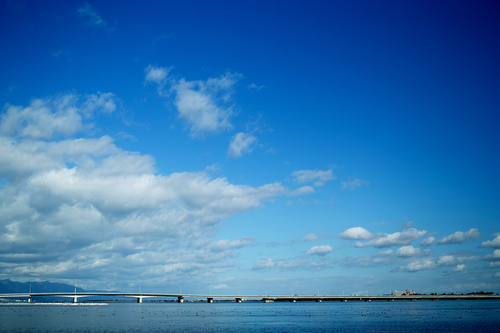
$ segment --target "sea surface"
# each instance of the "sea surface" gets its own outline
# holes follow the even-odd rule
[[[110,303],[106,305],[39,305],[35,304],[13,305],[0,305],[0,332],[177,332],[181,331],[192,332],[500,332],[500,300],[475,301],[462,300],[458,301],[403,301],[389,302],[383,301],[361,302],[303,302],[291,303],[287,302],[263,303],[252,302],[236,303],[223,302],[210,304],[192,302],[180,304],[171,302],[161,303]]]

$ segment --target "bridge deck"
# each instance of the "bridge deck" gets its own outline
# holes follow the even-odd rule
[[[88,292],[66,293],[57,292],[55,293],[14,293],[0,294],[0,298],[20,298],[45,297],[66,297],[73,298],[75,302],[77,298],[101,296],[106,297],[127,297],[139,299],[146,298],[177,298],[178,300],[185,299],[205,299],[209,300],[218,299],[234,299],[238,300],[249,299],[256,299],[280,301],[374,301],[384,301],[407,300],[415,301],[416,300],[467,300],[490,299],[500,299],[500,295],[483,294],[465,295],[419,295],[397,296],[385,295],[365,296],[314,295],[218,295],[196,294],[179,294],[157,293],[129,293],[107,292]]]

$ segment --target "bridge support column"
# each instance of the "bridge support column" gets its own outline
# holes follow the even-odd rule
[[[316,299],[316,302],[322,302],[322,299]]]
[[[137,297],[137,303],[142,303],[142,297]]]
[[[236,303],[242,303],[242,299],[240,298],[236,298]]]
[[[31,303],[32,297],[30,296],[28,296],[28,298],[27,302],[30,303]]]
[[[207,298],[207,302],[209,303],[213,303],[213,298]]]
[[[184,298],[181,296],[179,296],[178,299],[178,303],[183,303],[184,302]]]
[[[73,296],[73,303],[77,303],[78,302],[77,297],[78,296]]]

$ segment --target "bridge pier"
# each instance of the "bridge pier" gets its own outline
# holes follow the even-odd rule
[[[178,303],[183,303],[184,301],[184,300],[183,296],[179,296],[178,299]]]
[[[28,296],[28,298],[27,302],[30,303],[31,303],[32,297],[30,296]]]
[[[242,299],[240,298],[236,298],[236,303],[242,303]]]
[[[77,298],[79,298],[77,296],[73,296],[73,303],[77,303],[78,302]]]
[[[316,299],[316,302],[322,302],[322,299]]]
[[[142,297],[137,297],[137,303],[142,303]]]
[[[213,298],[207,298],[207,303],[213,303]]]

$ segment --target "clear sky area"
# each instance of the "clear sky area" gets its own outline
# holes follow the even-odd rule
[[[500,291],[500,19],[500,4],[492,1],[7,1],[0,3],[0,280],[64,282],[89,290],[234,294],[383,294],[406,289],[422,293]]]

